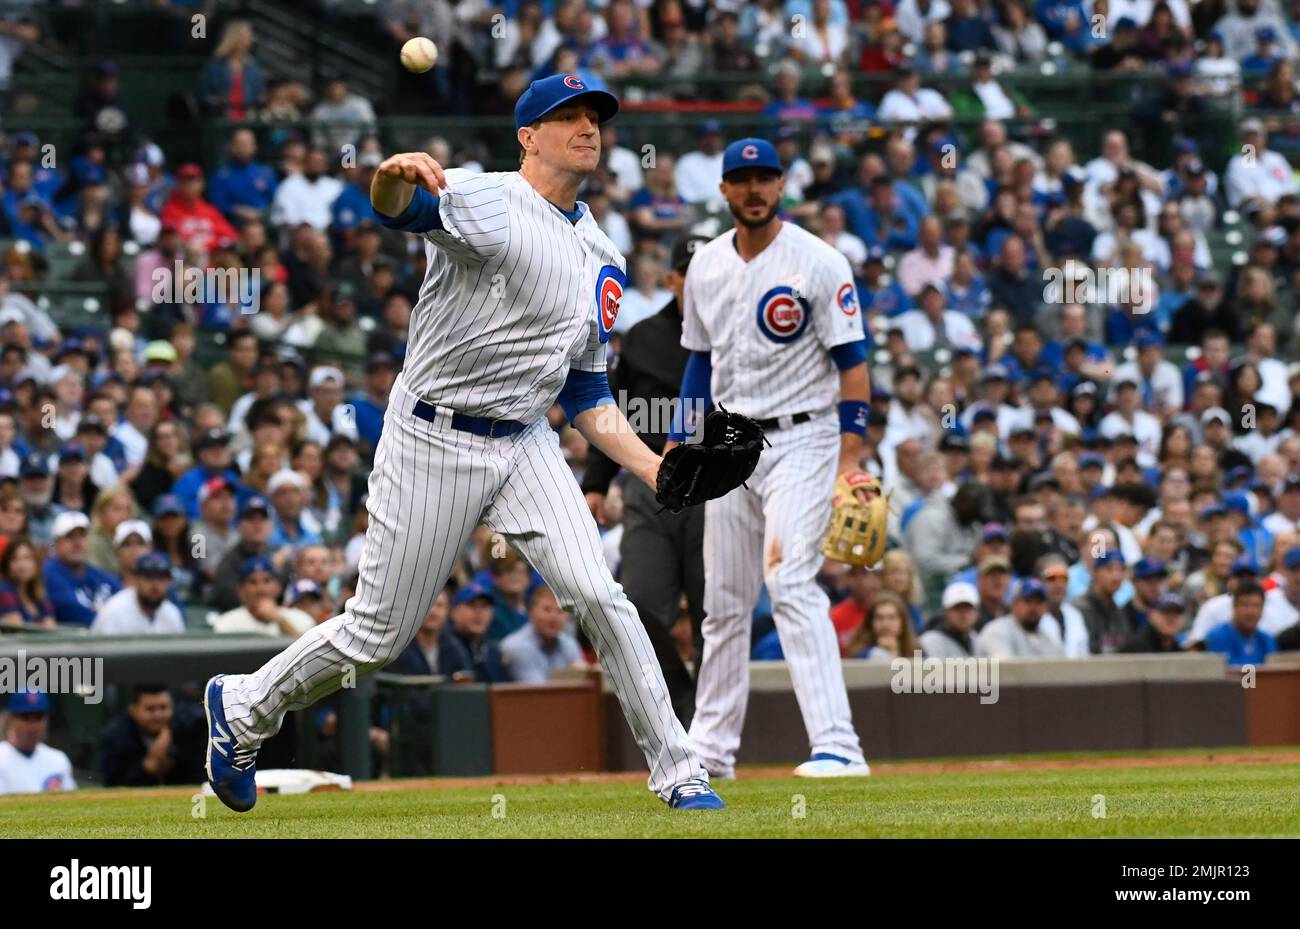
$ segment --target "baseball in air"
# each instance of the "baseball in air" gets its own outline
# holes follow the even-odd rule
[[[424,73],[431,69],[437,61],[438,55],[438,49],[433,41],[425,37],[416,37],[407,41],[403,46],[400,53],[400,59],[404,67],[409,71],[415,73]]]

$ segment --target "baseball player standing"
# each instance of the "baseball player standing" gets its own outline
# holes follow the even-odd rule
[[[19,691],[10,695],[8,709],[10,714],[9,731],[6,739],[0,742],[0,794],[69,791],[77,788],[69,758],[65,753],[46,744],[50,706],[48,695],[43,692]]]
[[[259,744],[279,729],[285,711],[307,707],[340,688],[350,672],[371,673],[395,659],[413,637],[479,522],[502,534],[538,570],[565,610],[575,613],[592,641],[650,769],[649,788],[673,808],[718,808],[722,805],[671,706],[662,675],[636,612],[604,564],[597,528],[544,414],[557,400],[586,440],[653,487],[662,459],[637,438],[621,412],[597,410],[613,402],[606,377],[606,344],[625,283],[624,261],[576,194],[600,160],[600,124],[615,116],[619,101],[607,92],[590,90],[572,73],[533,81],[515,106],[517,139],[523,150],[520,171],[480,174],[443,168],[426,153],[395,154],[379,165],[371,189],[371,203],[384,226],[424,236],[429,265],[412,318],[405,365],[392,391],[369,485],[369,521],[356,592],[341,614],[315,627],[253,674],[215,677],[204,693],[209,722],[208,776],[217,795],[232,809],[245,812],[255,804],[254,760]]]
[[[709,403],[758,419],[771,442],[745,487],[706,504],[704,544],[705,588],[704,650],[690,735],[712,776],[732,777],[747,704],[751,617],[762,583],[766,582],[777,628],[811,745],[811,756],[794,773],[812,778],[869,775],[851,717],[827,595],[815,583],[836,475],[857,476],[870,396],[863,329],[850,265],[831,245],[777,216],[785,173],[774,147],[764,140],[749,138],[732,143],[724,152],[722,190],[737,226],[697,250],[684,282],[683,346],[691,351],[681,391],[683,409],[705,409]],[[684,429],[669,438],[682,441]]]

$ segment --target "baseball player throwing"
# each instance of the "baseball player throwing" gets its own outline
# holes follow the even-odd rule
[[[217,795],[230,808],[244,812],[255,804],[254,761],[259,744],[278,730],[286,710],[305,708],[340,688],[348,672],[369,673],[391,662],[413,637],[478,522],[485,523],[519,549],[588,632],[650,769],[649,788],[673,808],[718,808],[724,804],[708,785],[707,772],[672,710],[662,674],[635,610],[604,565],[597,528],[544,415],[557,400],[587,441],[653,487],[662,461],[636,437],[622,414],[597,409],[613,403],[606,378],[606,344],[625,283],[624,260],[576,195],[582,182],[596,168],[600,154],[599,124],[615,116],[619,101],[569,73],[533,82],[516,104],[517,139],[523,150],[520,171],[477,175],[443,167],[423,152],[393,155],[379,167],[371,189],[371,203],[384,225],[425,237],[429,266],[412,317],[406,363],[392,392],[369,486],[369,520],[357,590],[342,614],[310,630],[254,674],[214,677],[204,694],[209,721],[208,776]]]
[[[832,246],[776,216],[784,182],[784,170],[771,143],[750,137],[733,143],[724,151],[722,189],[737,226],[697,250],[685,279],[682,345],[691,352],[682,386],[683,409],[688,398],[757,418],[772,444],[743,488],[706,504],[704,542],[705,592],[704,648],[691,736],[712,776],[732,777],[747,704],[751,614],[764,580],[774,608],[774,618],[811,745],[811,756],[794,773],[814,777],[863,776],[869,774],[851,718],[834,629],[828,618],[829,600],[815,582],[836,476],[856,477],[867,418],[869,393],[864,336],[850,265]],[[669,438],[683,440],[685,429]]]

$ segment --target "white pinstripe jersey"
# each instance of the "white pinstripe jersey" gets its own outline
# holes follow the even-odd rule
[[[412,317],[402,379],[407,388],[429,403],[474,415],[529,422],[541,416],[554,403],[571,367],[587,371],[605,371],[606,345],[626,282],[624,259],[587,211],[573,224],[517,172],[475,174],[458,168],[446,171],[448,186],[439,196],[439,212],[444,229],[425,233],[428,267]]]
[[[828,349],[865,338],[849,261],[829,244],[797,226],[786,222],[773,241],[747,264],[734,247],[734,229],[699,247],[691,260],[684,287],[684,320],[682,345],[689,350],[712,352],[712,399],[727,408],[760,419],[827,409],[839,399],[839,374]]]

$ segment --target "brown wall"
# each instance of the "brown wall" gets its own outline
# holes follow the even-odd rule
[[[1246,722],[1250,745],[1300,745],[1300,667],[1258,668],[1254,688],[1242,689],[1240,683],[1233,684],[1245,695]]]
[[[1246,691],[1230,680],[1182,681],[1156,680],[1087,684],[1001,686],[997,703],[981,705],[977,694],[895,694],[887,687],[855,688],[848,691],[854,720],[868,760],[1079,751],[1115,751],[1181,747],[1212,747],[1263,744],[1248,736]],[[807,738],[794,694],[788,690],[759,690],[751,693],[738,764],[797,764],[808,756]],[[612,694],[605,694],[607,760],[612,770],[637,770],[645,765]],[[1259,692],[1277,695],[1268,700],[1292,699],[1290,720],[1300,726],[1300,671]],[[1290,744],[1300,744],[1300,732],[1294,732]],[[1262,713],[1276,713],[1272,702]]]
[[[524,774],[604,770],[604,714],[598,677],[578,682],[540,685],[504,684],[491,687],[489,697],[491,719],[493,772],[499,774]],[[621,710],[615,707],[619,722],[623,719]]]

